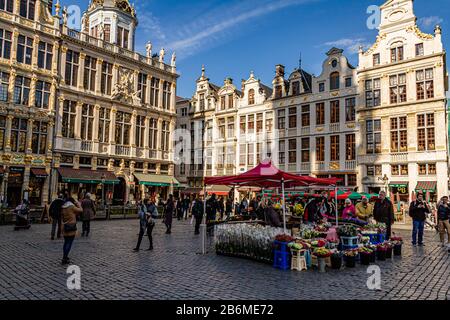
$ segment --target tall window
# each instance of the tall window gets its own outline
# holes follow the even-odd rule
[[[15,80],[14,95],[14,102],[15,104],[28,105],[29,103],[29,98],[31,79],[21,76],[16,76]]]
[[[139,73],[138,76],[138,90],[141,100],[142,103],[146,103],[147,99],[147,83],[148,75],[143,73]]]
[[[33,52],[33,38],[24,36],[19,34],[18,38],[17,51],[17,62],[26,64],[31,65]]]
[[[96,77],[97,59],[89,56],[86,56],[85,60],[84,73],[84,82],[83,80],[84,85],[84,89],[92,91],[95,91]]]
[[[163,121],[162,126],[162,137],[161,142],[162,140],[162,145],[161,147],[163,151],[169,151],[170,147],[170,138],[169,140],[170,134],[170,129],[169,122],[167,121]]]
[[[418,57],[420,56],[424,56],[424,44],[422,43],[420,43],[415,45],[416,56]]]
[[[289,108],[289,127],[290,129],[295,128],[297,128],[297,107],[291,107],[293,108]]]
[[[32,20],[34,20],[35,14],[35,0],[20,0],[20,16]]]
[[[11,135],[11,151],[14,152],[25,152],[26,148],[26,143],[28,123],[29,122],[25,119],[15,118],[12,120]]]
[[[246,118],[245,116],[241,116],[240,119],[240,133],[241,135],[245,135],[246,133]]]
[[[99,111],[99,122],[98,139],[100,143],[109,143],[110,120],[110,110],[104,107],[101,107]]]
[[[331,123],[339,123],[340,121],[340,113],[339,100],[335,100],[337,101],[331,101],[330,106],[330,117]]]
[[[297,140],[295,139],[290,139],[289,142],[289,157],[288,157],[290,165],[291,164],[295,164],[297,161]]]
[[[156,150],[157,148],[157,144],[158,130],[157,125],[158,121],[155,119],[151,118],[150,120],[149,133],[149,148],[152,150]]]
[[[339,161],[340,159],[340,136],[336,135],[338,136],[331,136],[330,139],[330,160],[333,161]]]
[[[323,103],[317,103],[316,106],[316,125],[324,125],[325,123],[325,104]]]
[[[249,115],[248,118],[248,133],[250,134],[254,134],[255,130],[255,119],[254,115]]]
[[[159,101],[159,88],[160,80],[156,78],[152,78],[151,81],[150,101],[150,104],[155,107],[158,107]]]
[[[232,138],[235,137],[235,126],[234,119],[233,117],[229,117],[227,120],[227,136],[228,138]]]
[[[111,41],[111,25],[109,24],[104,24],[104,39],[102,39],[106,42],[110,43]]]
[[[33,122],[32,135],[32,153],[35,154],[46,154],[47,139],[48,131],[48,127],[46,122],[36,121]]]
[[[254,89],[250,89],[248,93],[248,104],[251,105],[255,104],[255,91]]]
[[[2,151],[4,150],[5,142],[6,122],[6,117],[4,116],[0,116],[0,151]]]
[[[366,107],[376,107],[381,105],[381,80],[379,79],[374,79],[372,80],[367,80],[365,83]]]
[[[0,101],[7,102],[8,100],[8,96],[9,78],[9,73],[1,71],[0,72]]]
[[[53,52],[53,45],[42,41],[39,42],[38,51],[38,67],[44,69],[51,70],[52,66]]]
[[[346,118],[346,122],[354,122],[356,118],[356,109],[355,111],[356,99],[354,98],[349,98],[345,100],[345,108]]]
[[[407,101],[407,91],[406,78],[406,74],[400,74],[398,75],[390,76],[390,102],[391,104],[402,103]]]
[[[301,155],[302,163],[309,163],[310,161],[310,139],[309,137],[307,138],[302,138],[301,143],[301,150],[302,154]]]
[[[240,166],[244,166],[246,165],[247,149],[246,151],[247,145],[245,144],[240,144],[239,149],[239,160]]]
[[[281,98],[282,96],[282,87],[281,85],[277,85],[276,87],[275,85],[275,96],[276,100],[277,98]]]
[[[85,141],[92,141],[93,137],[93,133],[94,111],[94,106],[92,105],[84,104],[82,107],[81,129],[81,139]]]
[[[259,133],[257,134],[262,133],[263,129],[263,115],[264,114],[261,113],[257,114],[256,119],[256,132]]]
[[[325,137],[316,137],[316,161],[319,162],[324,162],[325,160]]]
[[[251,143],[247,145],[248,151],[247,165],[249,166],[253,166],[255,162],[255,147],[254,143]]]
[[[116,114],[116,120],[115,137],[115,141],[117,145],[121,145],[128,146],[130,143],[131,121],[131,114],[123,112],[118,111]]]
[[[225,122],[226,122],[225,118],[223,118],[218,120],[219,139],[225,139],[225,130],[226,126]]]
[[[278,154],[279,160],[279,164],[285,164],[286,160],[285,150],[286,152],[285,140],[280,140],[279,143],[279,156]]]
[[[338,90],[340,87],[340,76],[338,72],[334,72],[330,74],[330,90]]]
[[[129,32],[128,30],[121,27],[118,27],[117,36],[117,45],[119,45],[119,46],[127,49],[128,48],[129,38]]]
[[[319,92],[324,92],[325,90],[325,83],[323,82],[321,83],[319,83]]]
[[[345,79],[345,87],[348,88],[352,86],[352,77],[349,77]]]
[[[292,84],[292,95],[299,95],[300,93],[300,81],[294,81]]]
[[[113,70],[113,66],[112,64],[107,62],[103,62],[102,65],[101,89],[102,94],[111,95],[112,85]]]
[[[71,50],[68,50],[66,56],[66,62],[65,79],[65,83],[70,86],[77,86],[78,82],[78,78],[79,58],[79,53]]]
[[[271,112],[267,112],[266,115],[266,132],[272,132],[273,130],[273,113]]]
[[[231,95],[228,95],[228,109],[232,109],[234,106],[234,99],[233,94],[229,94]]]
[[[373,57],[373,66],[377,66],[380,65],[380,54],[374,54]]]
[[[350,134],[346,135],[346,159],[347,161],[351,161],[356,159],[356,149],[355,134]]]
[[[310,125],[310,107],[309,105],[305,105],[301,107],[302,109],[301,119],[302,123],[302,127],[309,127]]]
[[[285,125],[286,121],[285,116],[285,110],[278,110],[278,129],[285,129]]]
[[[366,142],[367,154],[377,154],[381,153],[381,120],[369,120],[367,121],[366,122]]]
[[[391,62],[393,63],[398,62],[404,60],[404,48],[401,44],[396,47],[391,49]]]
[[[9,60],[11,56],[12,37],[12,33],[9,31],[2,29],[0,29],[0,57]]]
[[[432,68],[428,68],[430,69],[416,71],[416,82],[417,100],[421,100],[434,98],[434,73]]]
[[[0,0],[0,10],[7,11],[11,13],[13,12],[14,0]]]
[[[163,108],[167,110],[170,108],[171,94],[171,83],[166,81],[165,81],[163,85]]]
[[[137,117],[136,115],[136,133],[135,137],[136,141],[135,142],[137,147],[142,148],[144,147],[145,127],[145,116],[138,115]]]
[[[398,118],[391,118],[391,152],[407,152],[407,117],[400,117]]]
[[[382,175],[382,166],[380,165],[368,165],[367,167],[366,165],[366,170],[367,176],[371,176],[372,177],[376,176],[381,177]]]
[[[419,151],[428,151],[435,150],[435,123],[434,114],[422,114],[417,116],[418,138],[418,147]]]
[[[51,90],[51,84],[47,82],[43,81],[37,81],[36,83],[35,104],[36,107],[45,109],[49,109],[49,102]]]
[[[75,101],[71,101],[65,100],[63,106],[62,132],[63,137],[68,138],[74,138],[75,125],[76,113],[76,107],[77,103]]]

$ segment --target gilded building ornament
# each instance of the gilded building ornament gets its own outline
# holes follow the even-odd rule
[[[382,40],[386,39],[387,35],[386,33],[383,33],[378,35],[376,41],[371,48],[369,48],[366,52],[362,53],[366,56],[370,55],[371,54],[377,49],[380,44]]]
[[[435,37],[433,35],[424,33],[419,29],[417,25],[413,25],[415,26],[411,26],[406,29],[406,32],[410,32],[408,33],[414,32],[416,36],[423,40],[431,40]]]

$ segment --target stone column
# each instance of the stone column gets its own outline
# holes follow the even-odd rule
[[[134,38],[135,28],[135,24],[133,21],[130,25],[129,35],[128,44],[128,50],[133,51],[134,51]]]
[[[97,59],[96,77],[95,82],[96,80],[95,91],[98,96],[99,95],[101,94],[101,85],[102,69],[103,59]]]
[[[147,116],[145,119],[145,123],[144,140],[144,147],[147,152],[149,149],[149,143],[150,125],[150,120],[151,118]],[[148,154],[146,154],[146,158],[148,158]]]
[[[15,15],[19,15],[20,11],[20,0],[14,0],[13,13]]]
[[[132,148],[136,148],[136,126],[137,116],[137,112],[138,111],[134,110],[131,117],[131,124],[130,141],[130,145]]]
[[[12,121],[14,118],[14,116],[10,114],[6,117],[6,123],[5,142],[5,151],[7,152],[11,151],[11,135]]]
[[[99,122],[99,112],[101,107],[97,104],[98,105],[95,105],[94,111],[93,130],[93,139],[94,143],[98,143]]]
[[[44,5],[41,0],[36,0],[35,5],[35,21],[40,21],[41,15],[41,6],[43,6]]]
[[[56,136],[60,138],[62,137],[62,121],[63,117],[64,101],[64,97],[62,96],[61,95],[58,99],[58,105],[56,117]]]
[[[45,169],[48,175],[47,178],[45,178],[43,185],[41,196],[41,205],[44,206],[48,204],[49,204],[50,180],[50,174],[51,170],[50,166],[47,166]]]
[[[54,127],[55,123],[52,121],[50,121],[47,126],[47,157],[50,157],[50,160],[53,152],[53,143]]]
[[[58,41],[54,41],[53,45],[53,49],[52,54],[53,55],[52,60],[52,74],[55,76],[59,75],[58,74],[58,58],[59,48],[60,46]],[[64,67],[64,72],[65,70],[65,62],[64,60],[64,64],[61,65],[61,71]],[[65,73],[62,73],[60,74],[64,76]]]
[[[112,82],[112,88],[114,88],[118,82],[119,81],[119,77],[118,74],[120,66],[116,64],[113,65]]]
[[[150,104],[150,100],[151,84],[151,79],[152,79],[151,75],[148,75],[147,80],[147,86],[146,99],[145,103],[148,104]]]
[[[134,88],[133,88],[136,93],[138,90],[139,73],[139,70],[135,70],[133,74],[134,79],[134,83],[133,84]]]
[[[27,161],[24,170],[23,180],[22,189],[22,193],[21,198],[23,199],[24,192],[29,190],[30,172],[31,166],[30,168],[30,163],[27,163]]]
[[[27,133],[26,146],[26,152],[27,154],[31,154],[32,152],[32,137],[34,120],[32,119],[28,119]]]
[[[79,101],[78,101],[76,105],[76,115],[75,122],[74,135],[75,139],[80,140],[81,140],[81,128],[82,112],[83,102]]]
[[[13,30],[12,37],[11,56],[11,60],[13,64],[17,62],[17,47],[18,41],[19,31],[17,27],[16,26]],[[20,6],[20,1],[19,4],[16,2],[16,7],[19,6]]]
[[[160,153],[162,149],[162,127],[163,119],[159,118],[158,120],[157,127],[158,134],[157,135],[157,143],[156,148],[159,153],[159,157],[161,160],[161,153]]]
[[[109,142],[110,140],[109,147],[109,153],[111,154],[115,154],[115,143],[116,145],[115,136],[115,126],[117,109],[114,106],[111,110],[110,119],[110,123]]]
[[[171,86],[170,106],[169,109],[172,112],[176,112],[176,87],[177,89],[176,83],[172,83]]]
[[[161,79],[159,85],[159,103],[158,107],[162,109],[164,108],[163,103],[163,98],[164,80]]]
[[[83,75],[84,75],[85,62],[86,54],[82,53],[80,53],[79,60],[78,78],[78,82],[77,86],[79,90],[83,90],[84,88],[84,79]]]
[[[53,79],[51,86],[50,92],[49,103],[49,110],[51,113],[55,112],[57,108],[56,109],[55,103],[56,103],[57,85],[57,80],[55,79]]]
[[[66,46],[62,46],[61,49],[61,59],[60,63],[61,77],[61,84],[65,84],[65,75],[66,69],[67,53],[68,49]],[[54,66],[56,62],[57,65],[57,58],[54,64]],[[56,65],[56,69],[57,71],[57,67]],[[54,59],[55,61],[55,56]]]
[[[38,67],[38,51],[40,39],[39,35],[35,35],[34,38],[33,44],[32,63],[32,68],[35,69]],[[37,4],[38,6],[38,2],[36,2],[36,9],[38,9]],[[36,21],[39,21],[37,18]],[[37,1],[41,2],[39,0]],[[39,11],[41,10],[36,10]]]
[[[15,69],[11,69],[9,81],[8,92],[8,98],[9,102],[13,102],[14,98],[14,93],[15,81],[17,74]]]
[[[36,84],[38,79],[36,75],[34,74],[33,73],[31,80],[30,89],[28,106],[30,107],[34,107],[35,106],[36,88]]]

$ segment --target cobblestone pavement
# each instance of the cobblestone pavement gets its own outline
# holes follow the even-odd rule
[[[187,222],[174,222],[172,235],[164,235],[164,225],[159,220],[154,231],[154,252],[131,252],[137,238],[138,220],[124,221],[92,222],[90,239],[76,238],[71,255],[72,262],[81,268],[82,289],[78,291],[69,291],[66,286],[67,277],[66,268],[60,265],[62,250],[62,241],[49,241],[50,225],[33,225],[30,231],[14,232],[12,226],[0,227],[0,299],[139,299],[186,299],[190,300],[213,299],[303,299],[437,299],[444,300],[450,298],[450,256],[438,245],[438,235],[432,231],[426,235],[427,245],[423,248],[415,248],[405,243],[403,257],[380,263],[382,278],[381,291],[370,291],[366,285],[368,277],[366,266],[320,274],[314,270],[303,272],[279,271],[268,265],[235,258],[216,256],[213,250],[206,256],[198,255],[199,239],[193,235],[193,227]],[[408,240],[409,232],[399,231]],[[144,238],[142,248],[146,248],[148,240]]]

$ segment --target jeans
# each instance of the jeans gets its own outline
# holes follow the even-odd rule
[[[56,234],[58,239],[59,238],[61,237],[62,225],[61,221],[61,217],[58,218],[52,219],[52,225],[51,236],[52,240],[55,236],[55,232]],[[57,233],[56,231],[57,229]]]
[[[68,256],[71,250],[73,242],[75,238],[75,236],[70,236],[72,237],[64,237],[63,254],[63,258],[64,260],[68,259]]]
[[[195,220],[195,233],[196,235],[200,233],[200,226],[202,221],[202,217],[196,217]]]
[[[417,234],[418,236],[418,243],[419,245],[423,244],[423,239],[424,231],[425,221],[421,221],[415,220],[413,222],[413,228],[412,241],[413,245],[416,245],[417,243]]]
[[[90,222],[92,221],[88,220],[87,221],[83,221],[82,224],[82,234],[88,236],[90,232]]]
[[[183,217],[186,221],[188,217],[188,208],[184,208],[182,209],[183,213]]]
[[[145,229],[147,230],[147,234],[149,241],[149,248],[153,249],[152,232],[155,225],[154,223],[149,223],[146,228],[141,228],[140,227],[140,231],[138,241],[136,248],[136,249],[140,249],[140,247],[145,231]]]

